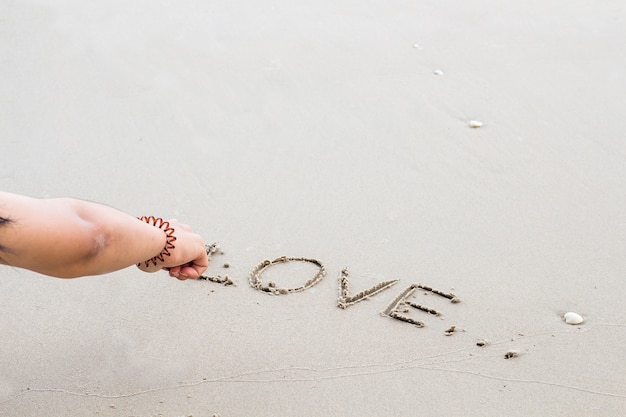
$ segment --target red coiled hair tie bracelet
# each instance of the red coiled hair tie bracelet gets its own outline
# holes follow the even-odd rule
[[[143,262],[147,268],[151,261],[155,267],[157,265],[157,261],[164,262],[164,256],[170,256],[171,254],[169,250],[175,248],[172,242],[176,241],[176,237],[174,235],[175,229],[170,226],[169,222],[165,221],[161,218],[156,218],[153,216],[143,216],[138,218],[138,219],[154,226],[164,231],[166,235],[166,242],[165,246],[159,255],[138,264],[139,267]]]

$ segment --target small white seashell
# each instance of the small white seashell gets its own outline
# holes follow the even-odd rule
[[[469,126],[472,128],[478,128],[483,126],[483,123],[479,121],[474,120],[470,120],[472,121],[469,121]]]
[[[444,73],[441,69],[437,69],[433,71],[433,74],[437,76],[443,75]]]
[[[567,312],[563,317],[565,322],[568,324],[574,325],[581,324],[584,320],[582,316],[576,313],[572,312]]]

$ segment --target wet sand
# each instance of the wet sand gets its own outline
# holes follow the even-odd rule
[[[70,0],[61,4],[45,1],[10,1],[0,5],[0,87],[0,189],[35,196],[70,196],[103,202],[132,214],[179,218],[224,250],[215,252],[207,276],[229,277],[235,286],[208,281],[180,282],[163,274],[144,274],[133,267],[105,276],[63,281],[12,268],[0,268],[0,416],[96,415],[101,416],[380,416],[614,416],[626,414],[626,367],[621,355],[626,342],[626,279],[626,153],[624,11],[620,2],[461,2],[198,2],[115,1],[96,6]],[[318,260],[325,270],[310,262],[280,262],[264,268],[255,290],[249,277],[262,262],[282,257]],[[584,316],[582,325],[565,324],[563,314],[572,311]],[[367,292],[382,282],[396,281],[383,291]],[[418,284],[460,298],[459,304]],[[344,268],[349,269],[349,287],[341,282]],[[339,308],[361,293],[368,298]]]

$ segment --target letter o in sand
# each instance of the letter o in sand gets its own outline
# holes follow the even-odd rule
[[[326,274],[325,266],[319,261],[315,259],[296,257],[288,257],[284,256],[271,261],[266,259],[255,267],[250,274],[249,278],[249,282],[252,288],[271,294],[278,295],[304,291],[308,288],[313,286],[323,279]],[[273,265],[290,262],[292,261],[305,262],[311,263],[318,266],[319,268],[318,272],[310,279],[306,281],[304,285],[296,288],[276,288],[273,286],[263,284],[260,277],[264,271]]]

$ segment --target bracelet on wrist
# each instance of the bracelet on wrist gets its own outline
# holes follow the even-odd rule
[[[143,216],[138,218],[138,219],[156,227],[164,231],[166,238],[166,243],[163,249],[160,254],[152,258],[137,264],[139,267],[143,262],[145,265],[145,267],[149,267],[151,262],[155,267],[159,261],[164,262],[164,256],[171,256],[170,249],[174,249],[176,247],[172,243],[177,240],[174,235],[175,229],[170,226],[169,222],[165,221],[161,218],[156,218],[153,216]]]

